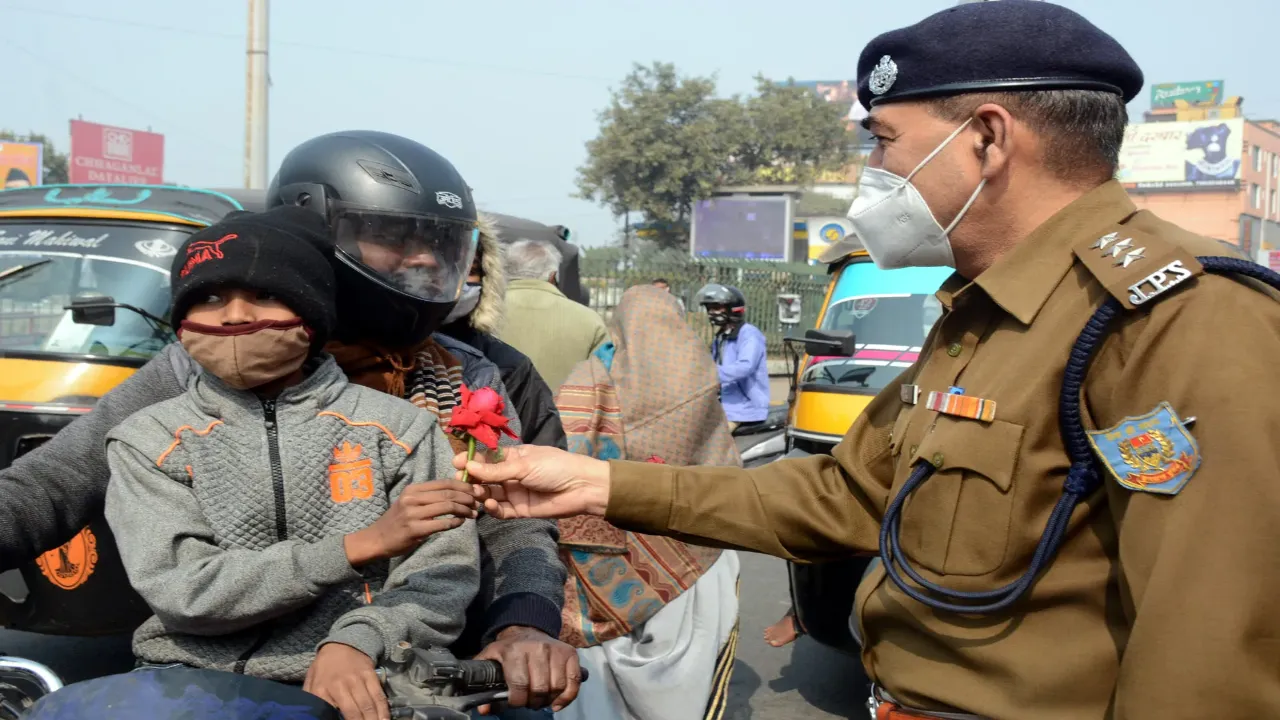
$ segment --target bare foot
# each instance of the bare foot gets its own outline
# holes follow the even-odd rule
[[[783,647],[795,641],[800,633],[793,614],[789,613],[775,623],[764,630],[764,640],[773,647]]]

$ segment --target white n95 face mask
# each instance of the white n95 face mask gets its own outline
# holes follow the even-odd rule
[[[471,314],[478,305],[481,293],[481,284],[467,283],[462,292],[454,307],[446,317],[444,324],[449,324],[455,321]]]
[[[944,229],[936,219],[924,198],[910,180],[971,123],[971,119],[960,126],[926,157],[904,178],[881,168],[865,167],[860,176],[857,194],[847,214],[854,231],[877,266],[882,269],[939,266],[954,267],[955,261],[948,235],[967,213],[986,183],[985,177],[952,222]]]

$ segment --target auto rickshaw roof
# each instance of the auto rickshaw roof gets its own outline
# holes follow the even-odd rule
[[[102,184],[64,184],[0,190],[0,216],[56,217],[63,216],[155,220],[163,219],[185,224],[203,226],[216,222],[229,213],[244,209],[240,202],[221,192],[173,186]]]
[[[817,259],[821,264],[834,265],[853,256],[866,256],[867,253],[861,241],[854,235],[850,234],[841,240],[833,243],[823,250]]]

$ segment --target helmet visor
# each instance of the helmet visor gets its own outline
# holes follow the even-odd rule
[[[455,302],[461,293],[473,260],[478,240],[478,230],[474,224],[445,218],[368,209],[342,208],[336,211],[331,221],[338,250],[382,281],[386,286],[415,298],[431,302]]]

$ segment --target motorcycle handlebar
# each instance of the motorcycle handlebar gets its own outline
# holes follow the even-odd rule
[[[486,687],[504,684],[504,677],[501,664],[495,661],[487,660],[459,660],[458,666],[461,684],[466,687]]]
[[[505,680],[501,664],[496,661],[488,660],[459,660],[458,664],[461,684],[466,687],[486,687],[505,684]],[[586,668],[580,668],[579,673],[580,682],[585,682],[588,678],[589,674]]]

